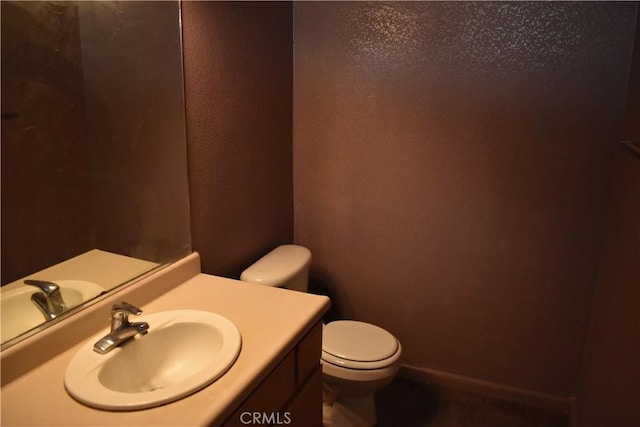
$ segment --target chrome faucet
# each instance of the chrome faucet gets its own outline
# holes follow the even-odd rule
[[[142,310],[124,301],[119,303],[114,304],[111,309],[111,330],[109,334],[105,336],[95,343],[93,349],[100,354],[105,354],[112,350],[131,338],[137,335],[145,336],[148,332],[149,326],[147,322],[130,323],[128,317],[129,314],[140,315]]]
[[[23,283],[39,288],[41,292],[37,292],[31,295],[31,300],[42,313],[49,320],[53,319],[62,314],[67,307],[63,300],[59,286],[53,282],[28,279]]]

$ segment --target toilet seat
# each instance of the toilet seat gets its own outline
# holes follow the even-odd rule
[[[401,356],[401,348],[396,338],[387,331],[377,326],[363,322],[346,320],[332,322],[324,326],[323,331],[322,361],[339,367],[358,370],[368,370],[385,368],[395,363]]]

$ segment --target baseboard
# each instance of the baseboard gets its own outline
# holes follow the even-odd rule
[[[478,379],[429,368],[420,368],[408,365],[403,365],[399,373],[400,377],[422,383],[435,385],[442,388],[477,394],[529,405],[570,414],[573,422],[573,406],[570,398],[547,394],[502,384]]]

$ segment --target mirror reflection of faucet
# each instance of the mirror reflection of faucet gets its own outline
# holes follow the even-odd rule
[[[59,286],[52,282],[39,280],[27,279],[23,283],[39,288],[41,292],[37,292],[31,295],[31,300],[43,314],[47,320],[55,319],[58,316],[64,312],[67,307],[62,297]]]
[[[130,323],[128,317],[129,314],[138,315],[142,314],[142,310],[135,306],[124,301],[119,303],[114,304],[111,309],[111,332],[96,342],[93,347],[94,351],[101,354],[105,354],[124,343],[124,342],[137,335],[145,336],[148,332],[149,326],[147,322]]]

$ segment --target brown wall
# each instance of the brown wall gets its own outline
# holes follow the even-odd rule
[[[201,254],[203,272],[237,277],[244,268],[278,244],[291,242],[293,238],[292,195],[292,6],[286,3],[214,2],[183,2],[183,40],[192,222],[193,249]]]
[[[640,409],[637,404],[640,392],[640,282],[638,269],[640,265],[640,156],[621,146],[617,161],[612,197],[611,214],[604,254],[593,300],[588,344],[586,348],[586,364],[579,386],[577,395],[579,411],[578,425],[582,427],[617,426],[640,426]]]
[[[617,153],[606,239],[594,295],[588,341],[585,351],[585,363],[577,394],[578,412],[578,425],[582,427],[619,426],[640,426],[640,409],[638,402],[640,393],[640,155],[621,145]],[[633,63],[628,95],[624,138],[640,143],[640,25],[637,24]]]
[[[614,148],[619,140],[636,7],[634,3],[331,3],[301,2],[294,5],[294,183],[295,241],[312,249],[315,284],[331,294],[341,316],[377,323],[397,335],[404,345],[405,363],[567,397],[576,384],[601,241]]]

